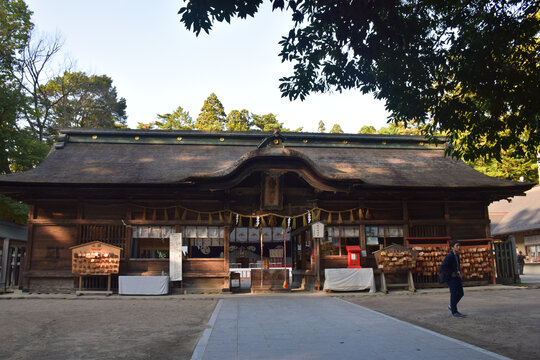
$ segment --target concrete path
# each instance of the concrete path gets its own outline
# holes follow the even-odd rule
[[[520,278],[522,283],[535,284],[540,284],[540,274],[523,274],[525,275],[520,275]]]
[[[206,330],[193,354],[192,360],[230,359],[251,360],[274,359],[462,359],[507,359],[499,355],[365,308],[339,299],[326,297],[274,296],[247,297],[223,299],[218,303],[210,321],[211,328]],[[448,321],[460,321],[461,319],[452,318],[449,313]]]

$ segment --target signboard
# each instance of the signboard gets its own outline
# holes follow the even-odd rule
[[[170,237],[169,258],[169,262],[170,266],[169,270],[170,280],[173,281],[178,281],[182,280],[182,233],[171,233]]]
[[[71,247],[72,251],[72,272],[81,275],[99,275],[118,274],[119,272],[120,253],[122,249],[118,247],[98,241],[92,242]]]
[[[312,224],[312,237],[315,238],[324,238],[324,224],[321,222],[316,222]]]

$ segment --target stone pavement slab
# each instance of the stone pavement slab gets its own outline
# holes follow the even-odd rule
[[[193,360],[226,359],[242,360],[247,359],[357,359],[361,358],[374,359],[507,359],[502,356],[477,347],[419,327],[340,299],[328,297],[277,297],[253,296],[255,297],[228,298],[220,300],[213,314],[209,324],[212,328],[206,330],[193,354]],[[461,321],[450,317],[447,321]]]

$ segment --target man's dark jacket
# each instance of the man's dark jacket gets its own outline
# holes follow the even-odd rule
[[[456,253],[455,255],[453,251],[450,251],[446,256],[442,263],[441,262],[440,271],[443,275],[443,282],[447,282],[450,280],[452,272],[457,274],[459,270],[459,258],[457,254]]]

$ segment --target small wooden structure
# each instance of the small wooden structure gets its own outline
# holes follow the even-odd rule
[[[72,253],[72,272],[79,275],[79,288],[76,295],[91,293],[101,293],[107,295],[112,294],[111,289],[111,274],[119,274],[120,253],[122,249],[118,247],[97,241],[92,242],[71,247]],[[101,291],[83,291],[82,284],[84,276],[107,276],[107,289],[105,292]]]
[[[413,278],[412,273],[416,265],[416,251],[402,245],[395,244],[374,252],[378,269],[380,270],[381,286],[381,291],[387,293],[389,287],[405,287],[410,291],[416,291]],[[406,274],[407,279],[406,283],[389,283],[388,285],[385,274]]]

